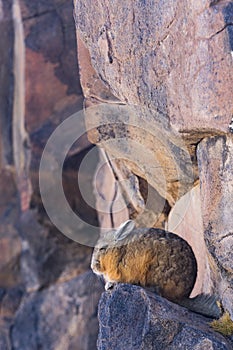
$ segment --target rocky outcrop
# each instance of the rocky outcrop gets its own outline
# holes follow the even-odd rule
[[[219,334],[214,332],[209,325],[210,319],[201,316],[193,313],[154,294],[148,293],[140,287],[121,284],[115,287],[113,291],[105,292],[102,296],[99,307],[100,331],[98,341],[98,350],[117,349],[115,350],[128,349],[132,350],[173,349],[175,350],[180,348],[190,350],[197,349],[204,349],[223,350],[232,349],[232,344],[230,340],[225,339]]]
[[[14,45],[14,25],[12,15],[12,1],[5,2],[0,0],[0,27],[1,33],[0,46],[1,55],[0,60],[1,79],[0,104],[0,135],[0,191],[1,195],[0,202],[0,295],[0,349],[10,349],[9,330],[10,324],[20,302],[23,294],[22,281],[20,274],[20,258],[22,250],[22,243],[20,239],[19,233],[15,225],[20,212],[20,204],[18,196],[18,190],[15,181],[15,170],[13,166],[13,147],[11,135],[13,107],[13,85],[14,79],[13,75],[14,67],[13,57]]]
[[[193,134],[198,138],[201,132],[226,132],[231,118],[233,93],[232,88],[232,58],[231,54],[232,32],[232,3],[228,1],[186,1],[178,2],[171,0],[165,3],[158,1],[122,1],[115,3],[103,1],[94,2],[89,1],[76,1],[76,21],[82,38],[91,53],[92,63],[102,80],[108,85],[115,96],[125,103],[145,106],[158,111],[167,119],[176,130]]]
[[[0,3],[0,31],[5,35],[1,37],[0,42],[1,58],[0,56],[1,78],[0,108],[0,130],[1,134],[0,143],[0,169],[6,164],[12,161],[13,154],[12,153],[12,145],[9,139],[9,135],[3,130],[9,130],[10,126],[10,118],[7,117],[12,114],[13,108],[12,99],[13,101],[13,93],[11,88],[13,83],[13,45],[14,29],[13,24],[11,7],[13,1],[5,2],[1,0]]]
[[[88,111],[86,121],[90,140],[104,148],[112,160],[111,165],[117,175],[123,177],[129,168],[132,177],[132,173],[147,181],[162,198],[164,204],[163,219],[159,219],[152,208],[148,216],[142,204],[140,195],[136,195],[137,200],[132,204],[132,186],[125,184],[126,202],[131,204],[130,212],[136,217],[144,211],[149,225],[164,226],[170,206],[190,190],[198,177],[196,154],[196,144],[205,136],[227,132],[231,119],[232,84],[231,29],[232,7],[230,3],[205,1],[201,3],[191,2],[177,3],[170,1],[169,6],[147,1],[143,5],[138,2],[112,4],[100,1],[89,7],[88,2],[76,1],[76,19],[80,51],[79,60],[81,71],[81,79],[87,106],[104,102],[109,106],[104,109],[99,106],[95,112]],[[124,124],[127,120],[127,127],[112,125],[116,120]],[[139,144],[139,148],[132,148],[132,140]],[[103,125],[112,120],[108,128]],[[120,148],[123,139],[127,143]],[[121,161],[126,158],[126,163]]]
[[[189,241],[196,253],[200,269],[195,292],[216,290],[226,310],[230,311],[232,318],[232,216],[232,173],[231,158],[232,138],[230,125],[232,117],[233,83],[232,37],[233,7],[231,1],[157,1],[122,1],[115,3],[108,1],[99,1],[95,3],[75,0],[78,42],[85,55],[78,57],[81,68],[87,61],[92,70],[92,76],[90,90],[85,73],[81,78],[87,105],[86,122],[90,141],[100,146],[106,167],[105,175],[110,171],[112,176],[104,176],[96,182],[102,191],[97,194],[97,204],[101,211],[100,220],[102,228],[107,223],[117,226],[121,217],[128,216],[135,219],[138,226],[168,227]],[[103,205],[102,198],[108,199],[114,187],[120,190],[123,202],[116,189],[110,204]],[[196,193],[193,200],[187,198],[193,195],[194,187],[198,188],[200,179],[200,194]],[[103,344],[105,335],[101,333],[98,344]],[[173,225],[172,219],[179,217],[178,224]],[[156,208],[148,202],[159,204]],[[203,344],[196,347],[207,346]]]
[[[201,186],[202,214],[203,214],[204,232],[206,244],[211,258],[211,263],[212,278],[215,283],[214,289],[220,294],[224,306],[230,313],[233,319],[233,311],[232,307],[233,303],[233,267],[232,263],[233,259],[232,251],[233,243],[233,208],[231,204],[233,200],[233,137],[229,136],[215,137],[204,139],[198,146],[198,150],[197,154],[199,163]]]
[[[27,129],[30,133],[35,132],[44,127],[53,124],[57,125],[63,120],[79,109],[82,104],[82,93],[79,80],[79,74],[77,65],[75,28],[72,19],[72,2],[51,0],[46,2],[39,1],[34,3],[27,0],[20,0],[25,39],[26,79],[26,106],[25,121]]]
[[[1,222],[0,229],[0,248],[1,252],[0,259],[0,288],[7,288],[16,286],[21,283],[21,279],[19,271],[20,257],[22,250],[22,243],[19,236],[19,233],[16,227],[16,222],[19,215],[19,202],[17,196],[17,189],[14,180],[14,175],[12,171],[4,169],[0,173],[0,192],[5,194],[0,198],[0,218]]]
[[[81,350],[85,349],[90,350],[96,348],[96,334],[98,330],[97,311],[97,304],[102,290],[102,286],[95,276],[90,271],[83,275],[59,284],[54,285],[46,289],[25,295],[25,296],[17,312],[11,331],[11,340],[14,349],[36,350],[39,348],[45,349],[76,350]]]
[[[59,349],[95,349],[98,330],[96,309],[102,288],[89,271],[91,248],[74,242],[63,236],[47,217],[40,198],[38,174],[39,163],[45,145],[49,137],[58,125],[68,117],[82,108],[83,100],[77,63],[77,53],[72,1],[51,0],[47,1],[10,0],[0,2],[0,28],[2,34],[0,40],[0,68],[1,72],[0,113],[0,234],[0,349]],[[82,200],[80,191],[77,187],[77,170],[90,145],[85,134],[73,147],[67,156],[64,167],[63,181],[65,194],[74,211],[81,214],[83,219],[97,225],[96,211]],[[90,175],[80,174],[88,181]],[[45,176],[52,177],[51,173]]]
[[[22,215],[18,224],[23,247],[23,251],[21,255],[21,273],[26,291],[31,292],[45,288],[51,285],[67,281],[86,272],[89,268],[90,262],[91,248],[71,241],[66,237],[60,234],[56,228],[50,227],[45,228],[38,223],[36,212],[31,210],[26,212]],[[36,237],[32,238],[32,234],[36,231]]]
[[[102,158],[110,174],[101,166],[96,194],[102,227],[107,223],[108,227],[116,226],[129,216],[136,219],[138,226],[165,226],[171,224],[171,208],[198,183],[200,177],[202,212],[193,210],[193,218],[202,232],[199,215],[203,215],[203,236],[209,252],[207,257],[200,252],[200,262],[210,261],[211,279],[205,290],[211,290],[212,283],[232,317],[231,208],[228,204],[232,202],[231,135],[227,134],[232,115],[232,3],[227,1],[149,1],[119,2],[79,0],[75,3],[81,70],[81,77],[86,106],[92,108],[86,119],[90,141],[102,146]],[[45,348],[94,349],[97,336],[97,322],[96,307],[102,288],[90,272],[86,274],[92,250],[70,241],[54,228],[45,213],[40,197],[38,181],[38,168],[43,148],[54,129],[68,116],[82,108],[83,98],[78,77],[74,26],[71,1],[50,0],[46,1],[11,0],[0,1],[0,27],[4,34],[0,39],[1,90],[0,95],[0,184],[2,196],[0,200],[0,299],[0,348],[7,349]],[[137,287],[121,286],[109,294],[105,293],[100,305],[99,316],[102,323],[98,343],[100,348],[133,339],[135,346],[142,344],[147,350],[157,338],[161,346],[186,344],[195,348],[228,348],[228,341],[210,331],[203,319],[156,297],[151,298]],[[74,191],[77,171],[91,144],[84,134],[68,153],[64,168],[63,181],[64,191],[71,208],[96,227],[98,223],[95,210],[82,199],[80,190]],[[177,212],[185,219],[179,230],[187,230],[187,240],[194,234],[181,208]],[[80,175],[91,183],[93,171]],[[104,325],[114,325],[110,339]],[[204,272],[200,278],[198,291],[203,290]],[[133,298],[136,309],[132,303],[124,304],[124,298]],[[123,306],[128,318],[123,318],[122,309],[118,305]],[[167,318],[163,319],[161,308],[167,311]],[[60,203],[56,203],[57,214],[60,215]],[[147,313],[148,319],[143,319],[142,309]],[[125,324],[124,333],[118,327]],[[135,319],[141,321],[133,327]],[[181,321],[176,318],[176,313],[180,315]]]
[[[207,254],[207,250],[204,239],[204,233],[201,207],[200,188],[199,184],[198,184],[178,201],[171,210],[168,217],[167,228],[169,231],[174,232],[180,236],[188,242],[192,248],[196,258],[198,267],[197,272],[197,279],[194,288],[192,292],[192,296],[202,293],[210,293],[213,288],[210,276],[210,268],[208,262]]]

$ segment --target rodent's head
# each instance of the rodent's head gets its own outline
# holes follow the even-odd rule
[[[135,223],[129,219],[121,225],[118,229],[112,230],[107,232],[100,237],[94,249],[91,262],[91,267],[94,273],[100,275],[104,275],[106,268],[105,266],[106,262],[106,257],[107,253],[112,254],[112,248],[119,246],[124,245],[124,240],[128,237],[135,227]],[[115,250],[115,254],[117,254],[118,250]],[[113,258],[115,257],[110,257]]]

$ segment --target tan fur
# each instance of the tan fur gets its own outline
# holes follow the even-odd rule
[[[93,271],[104,276],[106,282],[118,282],[136,284],[148,288],[173,301],[176,301],[189,296],[194,285],[197,271],[196,260],[189,244],[175,234],[158,229],[134,229],[128,237],[122,241],[114,241],[114,232],[102,237],[99,241],[94,251],[92,259],[92,265]],[[107,248],[101,250],[102,246]]]

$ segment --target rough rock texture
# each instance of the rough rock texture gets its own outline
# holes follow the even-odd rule
[[[76,1],[76,20],[81,36],[91,53],[92,63],[104,82],[108,85],[116,97],[122,101],[130,104],[143,105],[158,111],[165,117],[169,116],[170,123],[178,130],[192,133],[197,130],[197,138],[201,132],[227,131],[231,118],[233,93],[232,86],[233,75],[231,50],[232,38],[232,1],[176,1],[172,0],[166,1],[121,1],[116,2],[100,1],[94,3],[90,0]]]
[[[15,182],[15,174],[11,168],[1,169],[0,176],[0,191],[1,195],[0,204],[0,349],[11,349],[11,343],[9,337],[9,330],[14,318],[15,313],[20,303],[24,291],[23,280],[20,271],[20,260],[22,253],[22,242],[20,238],[19,232],[16,226],[20,211],[20,204],[18,196],[18,193]]]
[[[0,57],[1,79],[0,107],[0,130],[1,134],[0,143],[0,170],[5,163],[12,162],[12,147],[11,143],[9,139],[10,123],[10,118],[7,117],[12,113],[12,101],[13,95],[11,87],[13,83],[13,43],[14,31],[12,17],[12,13],[11,9],[12,1],[7,2],[2,0],[0,2],[0,29],[2,34],[0,40],[0,49],[1,53]],[[8,131],[3,133],[3,130],[7,130]]]
[[[82,38],[80,36],[79,31],[77,31],[78,53],[78,57],[80,69],[80,80],[82,87],[83,93],[87,100],[87,105],[94,104],[97,102],[103,102],[118,103],[120,102],[110,91],[108,87],[106,87],[99,77],[92,65],[90,54],[88,50],[83,42]]]
[[[27,129],[30,133],[37,131],[45,124],[58,124],[68,116],[77,111],[82,104],[82,93],[78,77],[78,71],[75,47],[75,31],[72,19],[72,2],[56,0],[32,2],[27,0],[20,0],[24,30],[26,49],[26,109],[25,120]]]
[[[201,180],[200,194],[190,208],[180,206],[177,212],[183,220],[177,229],[177,233],[186,238],[195,247],[201,268],[198,289],[208,291],[215,290],[232,317],[232,205],[232,138],[229,127],[232,118],[233,82],[232,56],[233,42],[233,1],[222,0],[188,1],[121,1],[115,2],[107,1],[75,0],[78,42],[84,54],[79,56],[80,67],[92,67],[90,76],[83,74],[81,78],[87,107],[86,121],[89,139],[103,148],[107,172],[111,169],[112,181],[106,178],[98,183],[102,190],[100,197],[107,198],[112,188],[121,188],[121,194],[125,203],[121,208],[125,208],[130,218],[136,218],[137,226],[152,226],[163,227],[172,224],[170,210],[179,199],[185,201],[184,195]],[[118,205],[115,197],[105,207],[107,215],[100,215],[102,228],[109,220],[114,227],[118,222],[117,213],[112,209]],[[148,183],[159,196],[154,196],[154,201],[163,203],[159,212],[163,217],[159,220],[153,207],[148,207],[146,203],[150,193]],[[206,339],[198,348],[212,347]],[[190,223],[197,223],[199,234],[195,233]],[[190,164],[194,173],[189,172],[185,165]],[[97,202],[100,209],[104,207],[98,197]],[[131,146],[133,141],[137,141],[137,146]],[[105,106],[97,104],[105,101]],[[105,340],[100,335],[99,342]],[[202,215],[203,227],[200,220]],[[91,82],[88,86],[89,77]]]
[[[51,223],[46,216],[39,196],[38,169],[42,152],[48,138],[57,126],[69,116],[82,108],[83,98],[79,80],[76,43],[72,1],[68,0],[31,1],[25,0],[2,0],[0,4],[0,27],[1,31],[0,46],[0,135],[0,305],[0,350],[44,349],[79,349],[84,350],[95,349],[98,330],[96,308],[101,291],[101,287],[91,273],[86,273],[89,268],[91,253],[91,248],[76,243],[63,236]],[[85,134],[68,153],[64,168],[63,181],[66,196],[74,211],[82,214],[83,218],[97,225],[96,211],[84,203],[77,187],[77,170],[90,144]],[[89,175],[82,174],[83,178],[89,179]],[[41,327],[37,328],[37,320]]]
[[[40,225],[37,221],[36,211],[27,211],[20,217],[19,228],[23,245],[23,253],[21,257],[21,273],[24,280],[25,287],[27,291],[34,291],[45,287],[54,283],[60,283],[71,279],[83,273],[88,270],[90,263],[91,248],[84,246],[75,242],[73,242],[64,236],[54,228],[46,228]],[[32,235],[36,234],[32,240]]]
[[[100,159],[98,168],[96,170],[95,192],[96,202],[96,206],[98,209],[98,217],[101,224],[101,228],[111,228],[113,219],[114,226],[119,227],[121,223],[128,220],[128,210],[124,199],[122,195],[120,186],[115,186],[115,178],[113,172],[111,168],[106,161],[106,155],[104,151],[102,153],[100,150]],[[112,212],[112,217],[108,214]]]
[[[197,275],[197,279],[194,288],[192,292],[192,296],[201,293],[211,293],[212,287],[212,283],[210,277],[210,271],[208,262],[207,253],[206,247],[204,239],[204,230],[203,226],[201,206],[200,189],[200,185],[198,184],[178,201],[171,210],[168,217],[167,228],[168,230],[177,234],[187,241],[191,245],[197,260],[198,270]]]
[[[37,349],[78,350],[89,349],[87,350],[96,349],[96,334],[98,330],[98,322],[96,317],[98,301],[102,290],[102,286],[92,272],[88,272],[81,276],[37,292],[25,296],[16,315],[14,324],[11,329],[11,338],[14,349],[37,350]]]
[[[87,106],[106,101],[111,108],[109,114],[101,108],[96,112],[87,112],[87,127],[92,130],[89,134],[89,139],[107,150],[110,158],[126,159],[126,166],[130,171],[146,180],[171,207],[184,194],[189,191],[198,176],[195,149],[195,144],[207,134],[227,132],[232,112],[232,70],[231,43],[232,5],[226,1],[182,2],[169,1],[169,5],[159,1],[110,3],[100,1],[89,7],[89,2],[76,1],[76,21],[78,33],[78,44],[80,48],[79,62],[81,67],[81,79]],[[132,118],[123,112],[129,107],[112,107],[118,104],[137,105],[136,109],[131,106]],[[127,127],[103,126],[111,120],[111,124],[117,120],[123,123],[127,120]],[[164,221],[151,219],[149,214],[150,225],[163,226]],[[130,140],[140,143],[141,148],[130,150]],[[187,169],[191,158],[193,174]],[[144,210],[138,202],[137,214]],[[129,142],[120,149],[123,138]],[[126,193],[133,190],[129,184],[125,189]],[[124,168],[124,164],[119,160],[120,168]],[[184,136],[185,144],[181,140],[181,135]],[[137,129],[133,129],[136,120]],[[163,214],[167,218],[166,208]],[[110,114],[116,118],[110,119]],[[111,93],[118,97],[118,101]],[[187,149],[190,159],[186,155]]]
[[[76,1],[76,20],[81,46],[86,45],[90,53],[89,59],[86,51],[85,58],[90,61],[102,80],[119,99],[121,103],[137,104],[137,111],[133,110],[144,129],[147,121],[157,134],[160,130],[162,139],[171,137],[174,128],[185,134],[185,141],[194,167],[196,163],[195,144],[206,134],[227,132],[231,118],[232,84],[231,32],[233,10],[231,2],[225,1],[186,2],[181,4],[171,1],[168,7],[162,2],[122,3],[99,2],[88,8],[88,2]],[[130,124],[131,120],[124,105],[112,109],[112,100],[109,114],[100,106],[101,117],[96,117],[96,113],[87,113],[87,125],[97,129],[89,134],[92,141],[98,143],[114,156],[127,158],[126,166],[139,176],[144,176],[131,162],[141,165],[143,156],[136,157],[125,148],[121,151],[115,143],[105,142],[112,138],[128,138],[132,133],[132,138],[142,144],[145,151],[144,157],[148,163],[146,151],[150,150],[150,145],[154,145],[154,152],[160,150],[159,159],[164,158],[161,167],[165,171],[166,195],[162,189],[161,182],[156,184],[156,176],[152,169],[148,182],[154,181],[153,185],[160,194],[168,199],[170,204],[174,204],[169,195],[174,195],[174,187],[170,186],[169,175],[180,184],[182,177],[177,179],[171,171],[177,166],[176,158],[180,161],[183,149],[174,147],[181,134],[176,134],[177,138],[172,146],[165,145],[166,150],[158,147],[158,142],[154,138],[151,144],[148,133],[138,135],[125,127],[97,127],[98,123],[116,122],[120,118]],[[85,89],[87,101],[99,93],[93,86],[91,90]],[[143,110],[142,105],[157,111],[149,114]],[[82,85],[87,86],[87,78],[83,77]],[[151,163],[147,166],[153,169],[157,164]],[[92,11],[99,15],[95,18],[91,15]],[[84,63],[84,59],[80,56],[80,64]],[[168,149],[172,155],[168,160]],[[194,172],[193,180],[198,175]],[[99,96],[95,99],[102,101]],[[188,185],[184,190],[188,191]]]
[[[189,145],[187,147],[180,137],[170,126],[167,119],[159,112],[151,109],[149,110],[139,106],[129,106],[116,99],[106,88],[91,65],[91,58],[78,33],[79,57],[79,64],[81,68],[81,79],[84,90],[86,107],[93,107],[86,110],[86,124],[89,140],[106,150],[112,167],[120,180],[125,192],[128,196],[127,201],[132,202],[131,197],[134,190],[136,179],[132,180],[133,177],[132,172],[147,181],[163,199],[164,203],[167,200],[171,205],[190,189],[194,181],[197,177],[197,168],[195,163],[193,168],[190,158],[195,158],[194,152],[195,148]],[[134,193],[134,202],[133,206],[137,213],[143,210],[141,198]],[[158,223],[158,219],[154,218],[151,224]],[[101,106],[100,103],[107,103]],[[106,128],[106,124],[111,124],[107,127]],[[113,161],[116,157],[117,162]],[[125,168],[125,160],[127,164]],[[131,179],[127,178],[131,175]],[[127,119],[127,126],[125,123]],[[130,175],[127,167],[130,171]]]
[[[105,104],[87,109],[86,116],[86,123],[91,141],[106,149],[110,159],[121,159],[126,161],[128,166],[132,172],[144,179],[164,198],[168,201],[171,206],[192,187],[196,175],[193,169],[190,155],[186,146],[178,134],[172,131],[168,123],[162,119],[160,114],[156,112],[135,106],[111,104]]]
[[[118,350],[125,349],[135,350],[170,349],[185,349],[189,350],[198,349],[210,349],[214,350],[233,349],[230,340],[223,338],[220,334],[213,332],[209,325],[210,319],[197,315],[166,300],[154,294],[148,293],[140,287],[121,284],[115,287],[113,291],[104,293],[100,301],[99,308],[100,330],[98,341],[98,349],[103,350],[114,349]]]
[[[25,97],[25,121],[26,129],[30,136],[31,158],[31,178],[35,200],[39,201],[38,176],[38,168],[40,159],[45,145],[49,137],[58,125],[68,117],[82,108],[83,102],[83,97],[79,79],[79,74],[77,62],[77,58],[75,28],[73,20],[73,10],[72,1],[64,1],[56,0],[32,2],[25,0],[20,0],[25,40],[25,88],[26,92]],[[75,154],[90,146],[85,134],[71,151]]]
[[[233,257],[232,253],[233,243],[233,209],[232,205],[233,201],[233,140],[232,136],[205,138],[198,146],[198,150],[197,154],[199,163],[201,186],[201,195],[203,219],[205,234],[205,239],[208,250],[212,258],[211,270],[214,275],[215,286],[222,298],[224,307],[228,309],[233,319],[233,311],[232,307],[233,303]]]

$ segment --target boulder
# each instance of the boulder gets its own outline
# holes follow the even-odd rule
[[[195,285],[191,295],[193,296],[202,293],[209,293],[214,292],[213,284],[211,280],[209,263],[208,262],[207,249],[204,238],[204,230],[203,226],[201,204],[200,189],[200,185],[198,184],[178,201],[171,210],[168,217],[167,228],[168,230],[177,234],[187,241],[192,248],[197,260],[197,277]]]
[[[96,106],[94,111],[87,110],[86,122],[90,141],[104,148],[108,155],[117,178],[123,178],[123,189],[131,217],[137,217],[143,213],[148,226],[164,227],[169,212],[169,208],[196,184],[198,173],[196,154],[196,146],[201,139],[208,135],[228,133],[232,115],[232,59],[231,55],[232,45],[232,5],[226,1],[182,2],[169,1],[169,3],[154,0],[142,2],[122,2],[114,3],[99,1],[91,6],[90,1],[75,1],[75,13],[78,41],[81,79],[87,107]],[[130,186],[128,178],[123,175],[128,172],[145,180],[159,195],[163,204],[160,219],[153,208],[148,212],[142,205],[136,178]],[[139,144],[138,148],[131,146],[132,140]],[[99,104],[104,102],[108,107],[104,109]],[[132,194],[133,190],[135,196],[133,204]],[[116,126],[116,121],[120,121],[121,125]]]
[[[0,40],[0,68],[1,72],[0,111],[0,244],[0,349],[26,349],[23,339],[27,334],[26,328],[19,341],[16,336],[14,345],[11,335],[11,328],[16,334],[30,320],[34,322],[31,326],[36,326],[36,321],[39,316],[40,308],[34,299],[39,300],[48,292],[49,296],[44,305],[44,313],[48,308],[48,315],[60,309],[64,316],[57,331],[51,335],[51,344],[55,344],[59,334],[62,348],[94,349],[98,330],[96,309],[100,292],[92,293],[91,289],[95,284],[94,280],[84,276],[90,265],[91,248],[72,241],[62,235],[48,220],[43,209],[39,193],[38,170],[43,149],[49,137],[58,125],[68,117],[81,109],[83,104],[83,97],[79,79],[76,42],[72,0],[53,0],[43,1],[13,0],[5,1],[0,0],[0,28],[2,34]],[[80,191],[73,191],[77,184],[77,170],[84,156],[83,151],[91,146],[84,133],[67,156],[64,172],[64,186],[68,202],[76,212],[80,212],[86,220],[92,220],[97,227],[96,211],[82,203]],[[76,282],[79,290],[79,296],[74,296],[80,306],[87,293],[85,308],[79,313],[78,307],[69,295],[75,293]],[[45,334],[47,325],[45,316],[40,346],[45,349],[57,347],[47,343]],[[28,308],[29,312],[20,313],[26,302],[32,300],[32,305]],[[57,320],[54,313],[54,319],[51,318],[50,331]],[[34,328],[34,340],[37,335]],[[51,304],[56,309],[51,311]],[[29,346],[34,344],[32,339]]]
[[[99,306],[100,331],[98,339],[98,350],[104,350],[113,349],[120,350],[124,349],[137,350],[172,349],[170,350],[183,349],[189,350],[197,349],[228,350],[232,349],[232,344],[230,340],[213,331],[209,325],[210,319],[191,312],[190,311],[154,294],[150,293],[139,287],[131,285],[119,284],[111,291],[105,292],[102,296]]]
[[[98,324],[96,316],[97,312],[97,304],[103,288],[95,276],[90,271],[83,275],[70,280],[66,282],[54,285],[42,291],[39,291],[26,296],[18,309],[11,331],[11,340],[14,348],[20,350],[54,349],[67,350],[88,350],[96,348],[96,344],[98,328]]]
[[[187,207],[180,208],[178,212],[183,221],[176,233],[186,238],[193,247],[202,266],[199,272],[199,290],[215,290],[232,317],[232,206],[228,203],[232,203],[232,117],[233,83],[232,38],[233,4],[228,1],[157,1],[119,1],[115,3],[108,1],[99,1],[91,5],[91,0],[75,1],[76,23],[80,46],[86,46],[85,57],[96,73],[97,86],[101,86],[100,91],[104,91],[103,84],[118,101],[108,95],[99,93],[92,79],[91,88],[87,88],[87,77],[81,76],[88,107],[95,99],[95,109],[87,108],[86,124],[90,131],[88,135],[90,140],[101,147],[107,155],[105,162],[111,167],[113,176],[103,196],[107,198],[109,188],[121,187],[125,202],[124,207],[129,217],[135,219],[138,226],[170,227],[171,209],[190,192],[192,188],[200,182],[200,198],[194,202],[191,208],[195,215],[186,215]],[[161,202],[162,206],[157,214],[154,207],[147,207],[150,185],[160,196],[151,196],[155,203]],[[118,221],[115,212],[106,211],[114,226]],[[193,227],[189,224],[195,220],[198,228],[198,234],[194,233]],[[147,194],[145,197],[143,182],[147,184]],[[84,60],[80,55],[79,61],[82,68]],[[131,147],[134,140],[138,147]],[[113,198],[111,209],[116,204]],[[101,224],[109,220],[105,218]],[[198,249],[199,243],[203,248]]]
[[[218,136],[203,139],[198,146],[197,154],[200,172],[201,193],[202,213],[203,217],[204,233],[205,240],[211,261],[211,265],[212,278],[215,283],[214,289],[220,294],[224,307],[228,310],[233,318],[233,311],[232,307],[233,303],[233,257],[232,253],[233,241],[233,184],[233,137],[224,135],[217,137]]]
[[[233,78],[232,61],[232,3],[227,1],[214,1],[210,0],[198,1],[164,1],[152,0],[130,2],[121,0],[117,2],[105,1],[92,2],[92,0],[79,0],[74,2],[76,7],[76,22],[81,38],[90,52],[92,65],[96,70],[101,79],[121,102],[146,107],[160,112],[160,118],[168,119],[173,128],[183,133],[191,134],[197,140],[202,133],[227,132],[232,115],[232,101],[233,97],[232,82]]]

